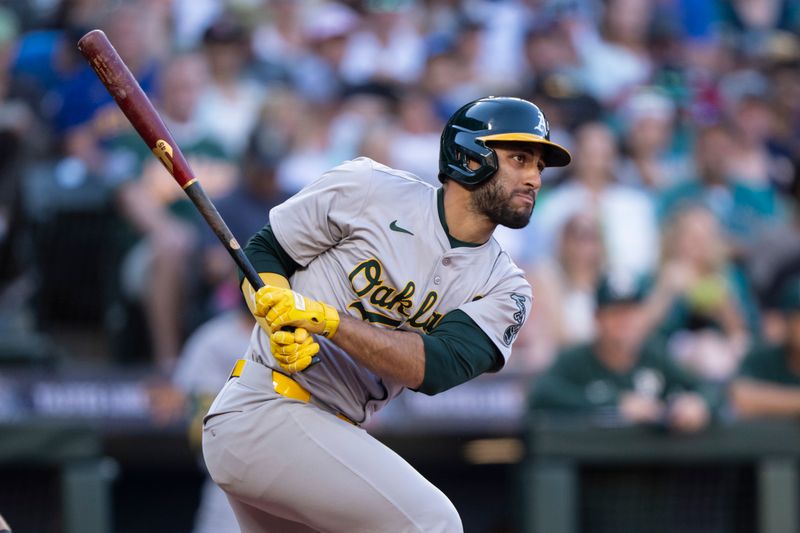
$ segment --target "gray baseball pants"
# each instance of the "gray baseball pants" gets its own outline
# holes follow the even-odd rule
[[[203,434],[203,453],[211,477],[226,493],[242,531],[246,533],[341,532],[390,532],[450,533],[463,531],[459,515],[447,497],[398,455],[363,430],[311,404],[281,396],[273,390],[271,369],[249,360],[240,377],[230,379],[217,397],[206,418]]]

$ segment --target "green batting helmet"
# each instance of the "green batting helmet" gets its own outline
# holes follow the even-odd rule
[[[549,124],[541,110],[528,100],[512,97],[486,97],[468,103],[455,112],[445,126],[441,138],[439,165],[440,181],[449,178],[468,186],[480,184],[494,175],[498,168],[496,153],[486,143],[493,141],[519,141],[539,144],[543,150],[543,160],[546,166],[553,167],[566,166],[572,160],[569,152],[561,146],[549,140]],[[469,169],[469,159],[477,161],[480,165],[477,169]]]

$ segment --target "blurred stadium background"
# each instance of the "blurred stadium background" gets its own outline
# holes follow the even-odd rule
[[[798,532],[800,429],[800,365],[784,364],[777,409],[753,408],[746,398],[764,355],[761,344],[798,346],[791,322],[800,307],[783,288],[800,272],[800,234],[797,229],[800,134],[800,4],[793,0],[24,0],[0,2],[0,512],[18,532],[69,533],[202,531],[215,521],[198,511],[205,479],[198,453],[196,418],[247,342],[250,321],[242,311],[230,261],[129,126],[77,52],[76,41],[88,30],[102,27],[153,100],[240,243],[262,226],[268,210],[338,162],[363,154],[436,183],[439,132],[447,117],[469,99],[500,94],[529,98],[546,110],[553,139],[571,149],[575,163],[566,169],[548,169],[531,226],[497,235],[534,283],[535,308],[506,369],[433,398],[406,394],[374,419],[370,430],[405,457],[455,501],[468,532]],[[647,278],[671,290],[651,332],[668,359],[698,382],[713,416],[698,432],[679,432],[662,420],[638,425],[614,400],[599,409],[533,409],[549,373],[563,351],[598,338],[595,293],[603,276]]]

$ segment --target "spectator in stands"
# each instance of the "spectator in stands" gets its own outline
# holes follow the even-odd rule
[[[620,168],[619,181],[654,192],[667,188],[688,178],[690,173],[690,158],[676,149],[675,129],[676,113],[675,105],[666,92],[655,87],[642,87],[631,95],[622,106],[619,116],[626,156]]]
[[[785,35],[776,45],[771,59],[768,65],[772,88],[770,106],[773,114],[772,129],[772,135],[775,143],[786,148],[788,154],[793,160],[796,170],[800,165],[800,38],[796,35]],[[795,172],[795,180],[793,184],[795,195],[800,185],[798,178],[800,173]]]
[[[255,322],[242,298],[235,307],[217,315],[197,328],[188,338],[182,350],[172,379],[166,382],[155,380],[147,385],[149,406],[153,420],[163,427],[185,421],[188,426],[189,447],[196,452],[201,469],[205,472],[201,451],[202,421],[216,395],[224,385],[237,359],[244,357]],[[193,533],[211,533],[238,531],[238,525],[224,492],[206,474],[194,522]]]
[[[23,220],[22,216],[23,208],[21,204],[22,170],[27,158],[34,154],[40,155],[46,147],[44,141],[48,136],[39,123],[24,94],[25,89],[12,75],[11,68],[19,31],[19,23],[14,13],[0,6],[0,146],[4,147],[0,153],[0,295],[6,283],[14,279],[21,273],[23,260],[20,256],[20,242]]]
[[[654,0],[610,0],[604,4],[599,28],[595,28],[591,21],[578,19],[570,20],[568,25],[574,45],[580,59],[588,93],[609,106],[614,106],[624,97],[628,90],[647,82],[652,73],[654,67],[648,44],[649,31],[654,11]]]
[[[541,6],[542,2],[482,2],[473,7],[466,7],[463,12],[480,23],[481,28],[477,46],[476,62],[472,66],[475,71],[475,80],[483,85],[490,94],[513,94],[518,91],[525,76],[526,59],[522,51],[527,31],[532,22],[544,17],[545,8]]]
[[[66,156],[78,158],[90,171],[97,172],[105,165],[102,143],[125,131],[130,126],[95,73],[86,62],[82,62],[81,67],[49,97],[58,104],[52,120],[55,133],[63,136],[63,149]],[[151,92],[155,85],[158,68],[155,59],[154,43],[145,41],[148,30],[148,10],[142,8],[142,0],[137,0],[109,12],[101,25],[123,60],[146,92]]]
[[[290,70],[306,51],[307,46],[303,29],[306,20],[326,16],[322,13],[314,13],[314,7],[308,2],[298,2],[294,0],[275,0],[268,2],[264,2],[256,8],[266,12],[265,20],[254,29],[252,40],[252,49],[258,61],[267,69],[274,71],[280,76],[285,75],[286,71]]]
[[[753,282],[759,296],[760,308],[761,328],[759,342],[778,345],[785,343],[786,337],[787,323],[783,309],[784,289],[788,280],[800,275],[800,232],[796,225],[788,230],[785,235],[776,235],[769,239],[765,239],[763,248],[757,251],[761,264],[751,262],[748,266],[748,278]]]
[[[659,218],[664,221],[686,204],[701,203],[710,209],[720,222],[735,255],[744,254],[764,229],[780,223],[783,215],[777,192],[765,179],[758,185],[755,180],[745,181],[735,178],[739,170],[734,166],[736,147],[731,132],[723,125],[715,124],[703,128],[698,132],[694,150],[696,179],[688,180],[664,191],[659,197]]]
[[[292,137],[290,148],[279,164],[278,173],[279,182],[281,187],[291,193],[298,191],[315,180],[335,161],[342,161],[334,155],[332,150],[335,139],[331,139],[330,130],[332,117],[321,109],[303,101],[298,101],[302,114],[298,119],[296,134]]]
[[[343,4],[336,2],[327,2],[316,7],[315,11],[305,19],[303,30],[307,46],[302,56],[288,66],[290,81],[307,100],[316,103],[337,103],[344,93],[346,83],[343,78],[341,69],[346,50],[348,36],[359,26],[359,16],[355,11]]]
[[[402,168],[438,187],[439,140],[441,135],[442,124],[436,114],[430,97],[424,91],[405,91],[400,97],[397,106],[397,116],[394,122],[373,129],[364,140],[367,151],[375,156],[368,156],[394,168]]]
[[[642,308],[646,290],[643,282],[634,278],[605,277],[598,286],[596,305],[597,335],[595,342],[568,349],[559,355],[551,368],[534,382],[530,400],[531,408],[536,409],[597,415],[611,411],[628,423],[659,424],[680,432],[696,432],[708,424],[716,405],[715,395],[696,379],[682,370],[665,355],[659,344],[645,341],[647,332]]]
[[[225,383],[237,359],[243,358],[248,348],[250,336],[255,323],[241,297],[237,308],[216,316],[201,326],[188,338],[177,365],[173,380],[174,384],[186,397],[190,423],[189,436],[191,447],[201,457],[202,420],[216,395]],[[224,493],[206,474],[199,505],[195,515],[193,533],[217,533],[238,530],[238,524]]]
[[[413,18],[413,2],[406,0],[374,0],[365,3],[367,13],[361,29],[350,36],[342,63],[342,73],[345,80],[352,85],[360,85],[370,82],[393,83],[412,83],[418,78],[424,66],[425,56],[424,42],[416,27]]]
[[[258,120],[265,97],[264,85],[245,77],[244,69],[249,58],[248,37],[245,28],[229,15],[223,15],[213,22],[203,35],[203,51],[209,65],[210,81],[205,87],[198,104],[198,118],[216,142],[224,146],[228,155],[233,158],[240,156],[245,148],[249,137]]]
[[[712,212],[701,205],[688,206],[676,213],[666,226],[662,243],[662,258],[655,287],[648,304],[659,333],[667,344],[669,354],[683,367],[706,380],[723,381],[732,375],[747,348],[750,336],[749,331],[755,331],[758,325],[757,305],[743,275],[730,260],[729,253],[718,222]]]
[[[719,26],[730,42],[729,46],[734,47],[746,56],[752,57],[762,56],[770,38],[778,30],[794,33],[800,32],[800,7],[792,0],[762,0],[758,1],[744,0],[733,0],[719,4]]]
[[[432,97],[434,105],[440,120],[445,120],[465,102],[479,98],[486,94],[479,83],[469,70],[462,68],[461,57],[454,50],[433,55],[428,58],[420,78],[419,86]]]
[[[777,416],[793,417],[800,414],[800,276],[794,276],[783,285],[781,306],[786,324],[786,340],[779,344],[758,345],[752,348],[743,361],[736,377],[730,387],[730,400],[737,415],[744,417]]]
[[[37,27],[21,34],[15,49],[12,71],[15,81],[25,88],[27,97],[41,118],[51,120],[54,112],[60,105],[55,91],[59,90],[81,70],[86,68],[83,58],[75,45],[79,38],[96,23],[97,13],[90,2],[62,2],[48,28]]]
[[[526,323],[515,346],[515,356],[512,363],[526,370],[535,372],[544,370],[552,361],[558,351],[580,344],[591,342],[595,335],[595,297],[603,266],[604,259],[600,228],[596,218],[587,213],[577,213],[567,220],[561,232],[556,255],[552,259],[546,258],[533,265],[529,272],[529,279],[535,291],[535,302],[531,317]]]
[[[609,272],[627,275],[642,275],[650,273],[656,266],[659,235],[653,203],[646,194],[631,187],[616,182],[619,159],[617,141],[610,129],[601,123],[589,123],[580,127],[575,136],[574,159],[571,178],[542,199],[542,205],[535,221],[536,227],[543,235],[545,249],[552,255],[554,241],[565,221],[575,213],[581,212],[590,214],[598,219],[603,235],[604,250]]]
[[[550,20],[534,25],[526,35],[524,50],[529,69],[528,75],[530,79],[523,83],[530,90],[538,87],[547,94],[556,95],[565,97],[585,93],[585,85],[576,51],[566,29],[566,25],[554,20]]]
[[[275,143],[268,128],[259,128],[252,135],[242,159],[241,168],[241,179],[232,191],[215,202],[218,211],[239,243],[244,246],[249,238],[263,227],[264,214],[269,212],[272,207],[283,202],[288,196],[279,186],[276,175],[277,166],[283,153],[281,143]],[[237,307],[242,298],[235,266],[228,253],[210,228],[204,230],[203,255],[206,270],[206,281],[212,294],[210,313]]]
[[[769,79],[760,73],[749,69],[732,71],[720,80],[720,85],[724,106],[732,127],[735,149],[732,154],[731,169],[735,180],[757,190],[767,190],[771,189],[786,190],[790,187],[793,177],[793,169],[788,156],[788,147],[782,146],[775,142],[774,132],[777,128],[776,116],[773,110],[773,96]]]
[[[107,174],[114,190],[120,213],[127,224],[127,251],[121,267],[121,285],[127,298],[142,303],[148,323],[152,346],[152,355],[160,368],[167,372],[172,368],[179,352],[187,325],[183,322],[192,269],[187,266],[197,244],[197,212],[137,134],[131,133],[114,139],[110,153]],[[236,168],[226,157],[225,152],[201,127],[196,115],[198,99],[206,81],[205,64],[200,56],[188,54],[174,57],[165,69],[159,85],[158,104],[161,115],[197,176],[202,176],[203,186],[210,198],[215,199],[231,191],[236,181]]]

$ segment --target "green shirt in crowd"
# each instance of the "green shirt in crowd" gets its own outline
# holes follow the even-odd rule
[[[138,135],[131,133],[118,136],[108,143],[112,162],[108,177],[110,188],[116,189],[131,181],[142,181],[153,199],[167,208],[176,216],[189,220],[197,219],[196,210],[178,185]],[[177,141],[196,177],[200,180],[207,195],[213,200],[228,194],[236,185],[238,178],[238,169],[234,161],[229,158],[220,144],[208,136],[198,135]]]
[[[605,366],[596,354],[594,344],[584,344],[562,352],[548,371],[535,381],[529,400],[531,409],[540,409],[584,412],[603,407],[615,407],[623,393],[633,391],[666,401],[674,394],[684,392],[697,392],[704,397],[712,411],[717,407],[719,395],[710,387],[705,386],[702,382],[679,367],[668,357],[657,342],[649,342],[642,347],[639,358],[628,371],[621,373],[615,372]]]
[[[142,182],[153,201],[162,206],[174,216],[201,227],[202,221],[197,210],[181,189],[139,136],[133,133],[126,133],[112,139],[108,144],[109,162],[106,177],[108,187],[115,192],[130,182]],[[190,137],[184,136],[177,141],[195,175],[200,181],[206,193],[212,200],[216,200],[232,191],[238,180],[238,167],[226,154],[221,145],[208,136],[199,135]],[[138,232],[125,221],[120,221],[117,228],[118,235],[115,239],[122,248],[127,249],[140,238]]]
[[[738,375],[742,377],[769,382],[782,385],[800,386],[800,374],[795,373],[788,365],[789,361],[789,355],[787,346],[772,346],[763,345],[752,348],[741,364]]]

